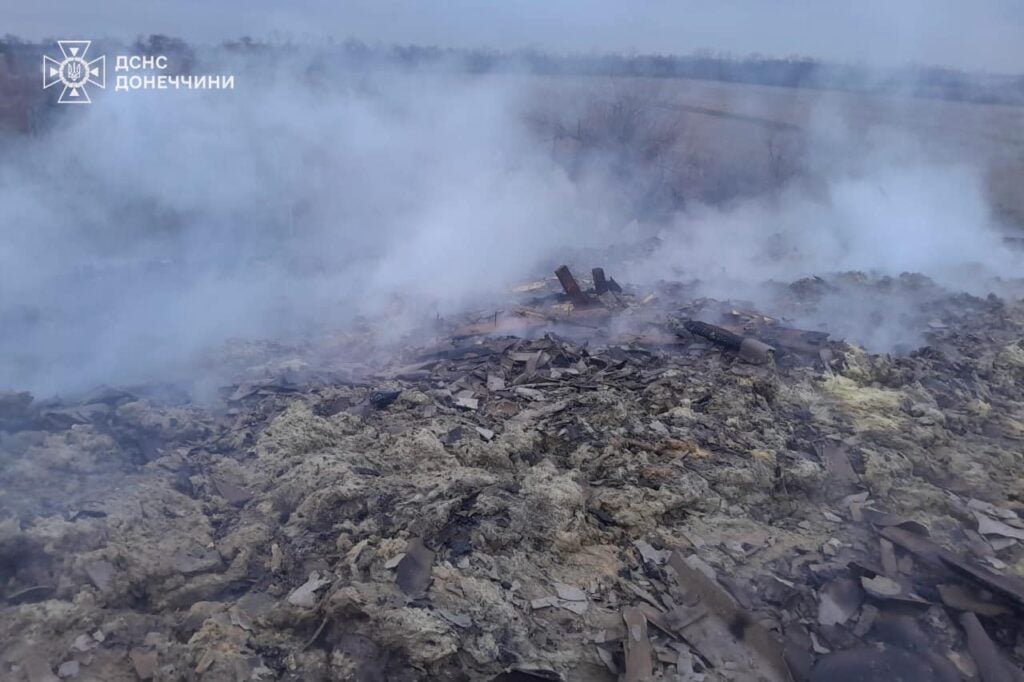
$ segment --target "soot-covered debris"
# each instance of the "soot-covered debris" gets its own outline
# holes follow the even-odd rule
[[[587,283],[563,267],[556,278],[522,285],[506,308],[443,322],[439,337],[383,351],[358,333],[335,339],[329,350],[270,345],[228,349],[239,378],[215,404],[191,403],[166,387],[107,388],[69,399],[36,400],[24,393],[0,394],[0,677],[15,680],[763,680],[978,679],[987,682],[1021,679],[1024,533],[1021,480],[1024,434],[1024,310],[1020,303],[950,294],[931,298],[925,345],[903,356],[877,355],[738,303],[696,299],[676,282],[646,292],[620,286],[597,267]],[[792,310],[812,307],[822,280],[782,287]],[[858,278],[865,288],[904,285]]]

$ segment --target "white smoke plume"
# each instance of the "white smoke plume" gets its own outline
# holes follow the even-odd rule
[[[467,76],[454,69],[321,72],[316,58],[295,58],[215,66],[238,71],[238,89],[228,92],[133,92],[104,97],[83,111],[68,112],[54,129],[38,137],[8,139],[0,166],[0,322],[0,387],[32,389],[42,394],[174,376],[186,371],[197,353],[232,336],[297,338],[310,331],[342,327],[357,315],[375,312],[398,300],[420,314],[456,312],[535,272],[538,264],[585,246],[609,246],[627,239],[631,210],[601,154],[587,159],[594,172],[568,173],[547,140],[525,125],[540,93],[528,76]],[[858,140],[832,148],[812,149],[807,161],[815,181],[719,208],[696,204],[645,229],[661,231],[664,247],[623,277],[642,283],[664,277],[699,278],[713,296],[756,296],[760,281],[855,269],[888,274],[919,270],[952,287],[984,287],[974,272],[1011,276],[1017,263],[1002,245],[976,168],[895,150],[890,141],[870,146]],[[836,128],[827,126],[814,134],[834,139]]]

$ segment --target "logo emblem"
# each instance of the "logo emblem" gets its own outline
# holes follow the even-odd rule
[[[43,57],[43,88],[46,89],[61,83],[63,87],[58,103],[91,103],[86,86],[91,85],[105,89],[105,55],[89,61],[86,60],[86,54],[92,41],[57,41],[63,58],[59,61],[47,56]]]

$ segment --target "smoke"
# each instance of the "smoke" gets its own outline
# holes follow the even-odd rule
[[[979,268],[991,276],[1012,276],[1017,263],[994,228],[985,194],[976,171],[970,167],[909,164],[879,166],[866,173],[830,179],[820,196],[795,188],[772,200],[751,200],[724,210],[705,206],[678,216],[675,228],[664,232],[665,248],[654,258],[659,268],[705,280],[707,292],[725,296],[737,282],[755,282],[770,279],[790,280],[829,272],[858,271],[892,275],[908,272],[926,273],[940,284],[980,294],[986,283],[972,279]]]
[[[613,224],[602,202],[584,197],[523,126],[521,86],[508,80],[377,69],[371,79],[345,72],[310,77],[310,62],[297,59],[254,65],[234,64],[244,89],[227,92],[132,92],[109,96],[64,120],[44,138],[17,140],[0,167],[0,204],[5,205],[4,247],[0,254],[0,312],[3,316],[0,384],[53,392],[97,383],[141,380],[181,369],[200,349],[229,336],[287,337],[346,323],[358,314],[380,309],[400,293],[408,308],[453,310],[486,296],[493,287],[529,271],[538,254],[574,243],[585,245]]]
[[[924,343],[924,332],[936,316],[927,307],[950,292],[965,291],[980,295],[1003,290],[999,277],[1013,277],[1019,269],[1019,260],[1010,253],[993,225],[977,173],[968,167],[910,164],[881,166],[865,174],[832,179],[819,197],[793,190],[772,201],[749,201],[727,210],[704,207],[677,218],[679,224],[664,233],[665,243],[657,256],[637,270],[672,274],[679,279],[699,278],[701,293],[712,297],[750,300],[755,307],[775,315],[783,311],[796,326],[828,331],[836,338],[845,338],[875,352],[908,351]],[[788,283],[802,278],[831,275],[828,288],[811,307],[792,311],[777,289],[764,286],[769,281]],[[939,287],[882,287],[877,280],[906,273],[924,273]],[[838,277],[847,272],[859,273],[854,277]]]
[[[623,241],[636,208],[620,185],[624,176],[647,177],[663,155],[631,157],[635,174],[606,152],[585,156],[586,168],[573,171],[527,122],[543,94],[529,76],[467,76],[455,70],[327,69],[316,58],[297,57],[211,65],[212,73],[237,73],[238,89],[228,92],[122,92],[68,114],[45,136],[9,140],[0,168],[0,232],[0,387],[27,388],[43,394],[79,390],[98,383],[130,383],[188,375],[198,354],[230,337],[300,338],[400,304],[406,314],[387,322],[397,335],[419,318],[482,305],[511,282],[533,275],[539,264],[586,247],[610,247]],[[623,279],[699,278],[710,295],[766,301],[759,283],[843,270],[867,270],[883,274],[920,270],[955,288],[980,287],[974,267],[993,275],[1011,275],[1014,265],[997,236],[977,169],[910,153],[889,139],[866,145],[831,122],[818,124],[814,135],[827,141],[802,160],[815,180],[722,207],[694,204],[645,228],[661,230],[663,248],[625,274]],[[812,322],[844,331],[851,325],[849,297],[840,296]],[[897,332],[860,338],[883,349],[907,338]],[[894,303],[890,300],[864,310],[867,317]]]
[[[662,245],[649,260],[635,265],[629,276],[639,278],[652,274],[686,280],[699,280],[699,291],[706,296],[744,300],[773,315],[783,314],[796,326],[824,330],[876,352],[905,352],[923,344],[928,325],[938,322],[935,303],[952,292],[1020,296],[1020,255],[1005,244],[1006,229],[994,215],[984,175],[984,157],[937,145],[926,129],[923,138],[904,129],[881,126],[856,133],[849,128],[848,115],[824,105],[816,109],[806,135],[811,140],[803,178],[774,193],[741,200],[725,206],[697,206],[676,215],[672,225],[661,231]],[[793,305],[792,292],[766,283],[784,284],[820,275],[830,280],[809,305]],[[931,281],[926,287],[914,278],[897,287],[884,280],[911,273],[922,273]],[[892,120],[903,115],[901,100],[893,100]]]

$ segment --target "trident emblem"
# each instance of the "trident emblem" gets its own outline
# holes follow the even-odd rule
[[[43,89],[49,88],[59,83],[64,85],[58,103],[90,103],[86,85],[94,85],[100,88],[105,88],[105,55],[89,61],[84,58],[92,41],[58,41],[63,59],[58,61],[47,56],[43,57]]]

